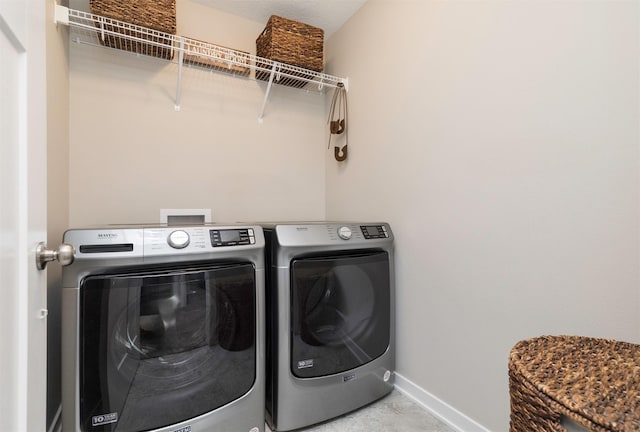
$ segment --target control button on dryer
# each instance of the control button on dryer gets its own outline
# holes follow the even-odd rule
[[[352,232],[350,228],[346,226],[341,226],[343,227],[338,228],[338,234],[341,239],[345,240],[349,240],[352,236]]]
[[[176,249],[180,249],[184,248],[189,244],[190,240],[189,234],[183,230],[177,230],[170,233],[167,240],[168,244],[172,247]]]

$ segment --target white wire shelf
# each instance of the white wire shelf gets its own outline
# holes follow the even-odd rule
[[[189,64],[216,70],[223,70],[237,76],[248,77],[252,71],[253,78],[269,82],[259,117],[262,121],[267,100],[273,83],[322,93],[325,89],[343,86],[348,89],[348,79],[306,69],[260,57],[244,52],[181,36],[162,32],[148,28],[90,13],[56,5],[55,14],[55,22],[70,26],[70,40],[76,43],[107,47],[129,51],[139,55],[147,55],[178,63],[178,73],[175,103],[175,109],[180,110],[180,84],[183,64]]]

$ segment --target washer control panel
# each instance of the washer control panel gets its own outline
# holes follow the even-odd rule
[[[246,245],[255,244],[255,233],[253,228],[243,228],[239,229],[214,229],[209,231],[210,234],[211,246],[216,247]]]
[[[373,239],[388,238],[389,235],[384,225],[362,225],[360,227],[362,232],[365,239]]]
[[[248,226],[223,225],[177,226],[155,225],[144,226],[138,225],[112,225],[104,228],[80,229],[70,229],[64,233],[65,242],[72,244],[76,250],[76,260],[97,260],[122,257],[128,259],[151,260],[161,257],[173,256],[177,260],[198,259],[231,254],[236,249],[255,249],[264,247],[264,238],[262,228],[258,225]]]

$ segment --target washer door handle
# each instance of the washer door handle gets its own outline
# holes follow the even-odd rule
[[[37,270],[44,270],[48,262],[57,260],[61,266],[67,266],[73,263],[74,259],[75,249],[71,244],[61,243],[57,250],[51,249],[47,249],[45,242],[40,242],[37,246],[35,252],[36,264]]]

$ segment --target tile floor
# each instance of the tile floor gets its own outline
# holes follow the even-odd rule
[[[432,415],[422,407],[395,389],[390,395],[366,407],[333,420],[310,427],[298,430],[297,432],[388,432],[457,432]],[[267,427],[267,432],[271,431]]]

